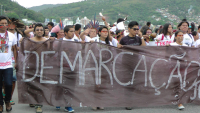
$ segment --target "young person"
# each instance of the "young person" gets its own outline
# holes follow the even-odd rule
[[[139,33],[139,24],[135,21],[133,21],[128,24],[129,35],[126,36],[121,39],[120,43],[122,46],[120,47],[119,48],[123,47],[123,44],[124,45],[139,46],[146,46],[144,39],[145,38],[141,38],[136,35]],[[126,107],[127,110],[132,110],[132,108],[130,107]]]
[[[152,30],[149,28],[145,30],[144,29],[143,36],[143,37],[147,46],[149,46],[150,36],[152,34]]]
[[[175,42],[174,43],[170,43],[170,46],[189,46],[183,43],[183,31],[179,31],[181,30],[177,31],[174,35],[175,35]]]
[[[175,42],[174,43],[170,43],[170,46],[189,46],[185,44],[184,45],[183,40],[184,36],[183,38],[184,34],[184,32],[179,30],[180,31],[176,31],[174,35],[175,35]],[[178,107],[179,110],[181,110],[185,108],[182,104],[179,104]]]
[[[192,34],[192,35],[194,38],[194,42],[192,46],[195,47],[200,47],[200,42],[199,35],[197,31],[193,31]]]
[[[14,18],[10,18],[9,20],[8,31],[14,34],[15,35],[15,39],[17,42],[17,50],[19,50],[20,45],[19,40],[22,38],[21,31],[17,29],[23,28],[25,27],[24,24],[20,23],[18,19]],[[17,79],[16,74],[16,70],[14,66],[15,64],[14,55],[12,51],[12,58],[13,72],[13,80],[12,84],[13,88],[12,86],[11,101],[10,99],[11,105],[13,105],[16,103],[12,100],[12,96],[14,92]],[[5,97],[5,89],[4,92],[3,96]]]
[[[74,42],[72,41],[77,42],[78,42],[80,41],[74,38],[75,32],[75,30],[73,26],[65,26],[64,31],[65,37],[64,38],[60,38],[60,40],[67,41],[69,41]],[[70,113],[74,112],[74,109],[71,107],[66,107],[63,109],[67,112],[71,112]],[[60,109],[60,106],[57,106],[56,109]]]
[[[76,24],[75,27],[75,32],[74,39],[78,39],[76,40],[81,41],[83,40],[80,38],[81,29],[81,25],[80,24]]]
[[[187,33],[188,31],[189,23],[187,21],[183,21],[178,25],[179,27],[179,31],[180,29],[183,33],[183,43],[189,46],[190,48],[194,42],[194,39],[192,35]],[[176,35],[172,35],[172,40],[174,40],[175,36]]]
[[[42,24],[38,23],[39,24],[36,24],[33,31],[34,31],[35,36],[29,39],[37,43],[41,43],[47,40],[44,36],[44,29]],[[35,105],[36,111],[36,113],[42,113],[43,112],[42,109],[42,105]]]
[[[44,37],[48,39],[50,38],[49,32],[50,32],[47,26],[44,27],[45,32]]]
[[[140,46],[146,46],[144,39],[137,36],[137,35],[139,31],[139,24],[135,21],[133,21],[128,24],[129,35],[126,36],[121,39],[120,43],[121,45],[125,45]]]
[[[8,111],[8,112],[12,110],[12,107],[10,102],[11,98],[12,88],[13,74],[12,57],[12,51],[13,49],[14,57],[15,61],[17,61],[17,42],[16,38],[13,34],[8,31],[7,32],[8,23],[8,19],[6,17],[2,16],[0,16],[0,47],[1,45],[0,52],[0,89],[2,92],[2,79],[4,79],[5,93],[5,99],[6,111]],[[1,92],[0,95],[0,113],[3,112],[3,96]],[[16,66],[18,64],[15,64],[15,68]]]
[[[53,27],[54,27],[54,23],[53,22],[49,22],[47,25],[49,30],[50,31],[51,31]],[[51,32],[48,33],[50,34],[48,35],[51,35]]]
[[[174,42],[174,39],[172,37],[172,31],[173,33],[172,29],[172,25],[169,23],[168,23],[164,25],[162,32],[162,34],[158,35],[156,38],[157,41],[169,41]]]

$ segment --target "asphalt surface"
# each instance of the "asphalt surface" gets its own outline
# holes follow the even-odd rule
[[[106,108],[105,106],[105,110],[99,110],[95,111],[90,108],[87,107],[87,108],[74,107],[75,113],[200,113],[200,105],[188,104],[183,106],[185,106],[185,109],[180,111],[180,110],[177,109],[177,106],[172,105],[168,106],[153,107],[149,108],[133,108],[133,110],[127,110],[123,107],[110,107]],[[18,104],[18,96],[17,89],[16,87],[13,97],[14,102],[15,100],[15,105],[12,106],[13,110],[9,113],[36,113],[34,108],[29,107],[29,105],[25,104]],[[64,111],[64,108],[59,109],[61,110],[56,110],[56,108],[51,106],[43,106],[43,113],[68,113]],[[5,106],[4,108],[4,112],[6,113],[5,110]]]

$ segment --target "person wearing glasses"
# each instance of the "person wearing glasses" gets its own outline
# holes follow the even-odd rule
[[[8,31],[7,32],[8,25],[8,21],[7,17],[3,16],[0,16],[0,89],[2,92],[2,79],[4,79],[5,94],[5,99],[6,111],[8,111],[8,112],[12,110],[12,107],[10,102],[11,98],[12,88],[13,74],[12,57],[12,49],[13,51],[15,61],[17,61],[17,53],[18,55],[17,48],[17,40],[14,34]],[[4,103],[3,100],[3,96],[1,92],[0,95],[0,113],[4,112],[3,111],[3,107]],[[14,65],[15,69],[17,64]]]
[[[118,48],[123,48],[123,45],[139,46],[146,46],[144,39],[145,38],[139,38],[141,37],[137,36],[139,32],[139,24],[135,21],[133,21],[129,23],[128,26],[129,35],[128,35],[124,37],[120,40],[120,43],[122,46]],[[132,110],[132,107],[126,107],[127,110]]]
[[[179,31],[180,29],[183,33],[183,43],[189,46],[190,48],[194,42],[194,37],[190,34],[188,34],[189,23],[188,22],[184,20],[185,21],[183,21],[178,25],[179,27]],[[175,38],[175,35],[172,35],[172,40],[176,39]]]
[[[150,36],[152,34],[152,30],[149,28],[147,29],[145,29],[143,33],[143,36],[142,36],[145,40],[146,46],[149,46]]]
[[[136,35],[139,33],[139,24],[135,21],[133,21],[129,23],[128,26],[129,35],[126,36],[121,39],[120,43],[121,45],[125,45],[140,46],[146,46],[144,39],[139,37],[139,36]]]
[[[35,42],[40,43],[41,43],[47,40],[48,39],[44,37],[44,28],[42,24],[41,23],[37,23],[33,29],[34,35],[35,36],[29,39],[33,41]],[[30,104],[30,108],[31,107],[35,106],[36,110],[36,113],[42,113],[43,112],[42,109],[42,105],[35,104],[37,105]]]

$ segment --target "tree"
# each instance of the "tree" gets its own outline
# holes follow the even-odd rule
[[[7,17],[11,18],[15,18],[19,19],[19,16],[14,12],[9,12],[11,13],[7,13]]]

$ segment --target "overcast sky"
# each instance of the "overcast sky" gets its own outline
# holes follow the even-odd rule
[[[65,4],[75,2],[82,1],[84,0],[13,0],[11,1],[16,1],[17,2],[21,5],[27,8],[35,6],[39,6],[45,4]]]

